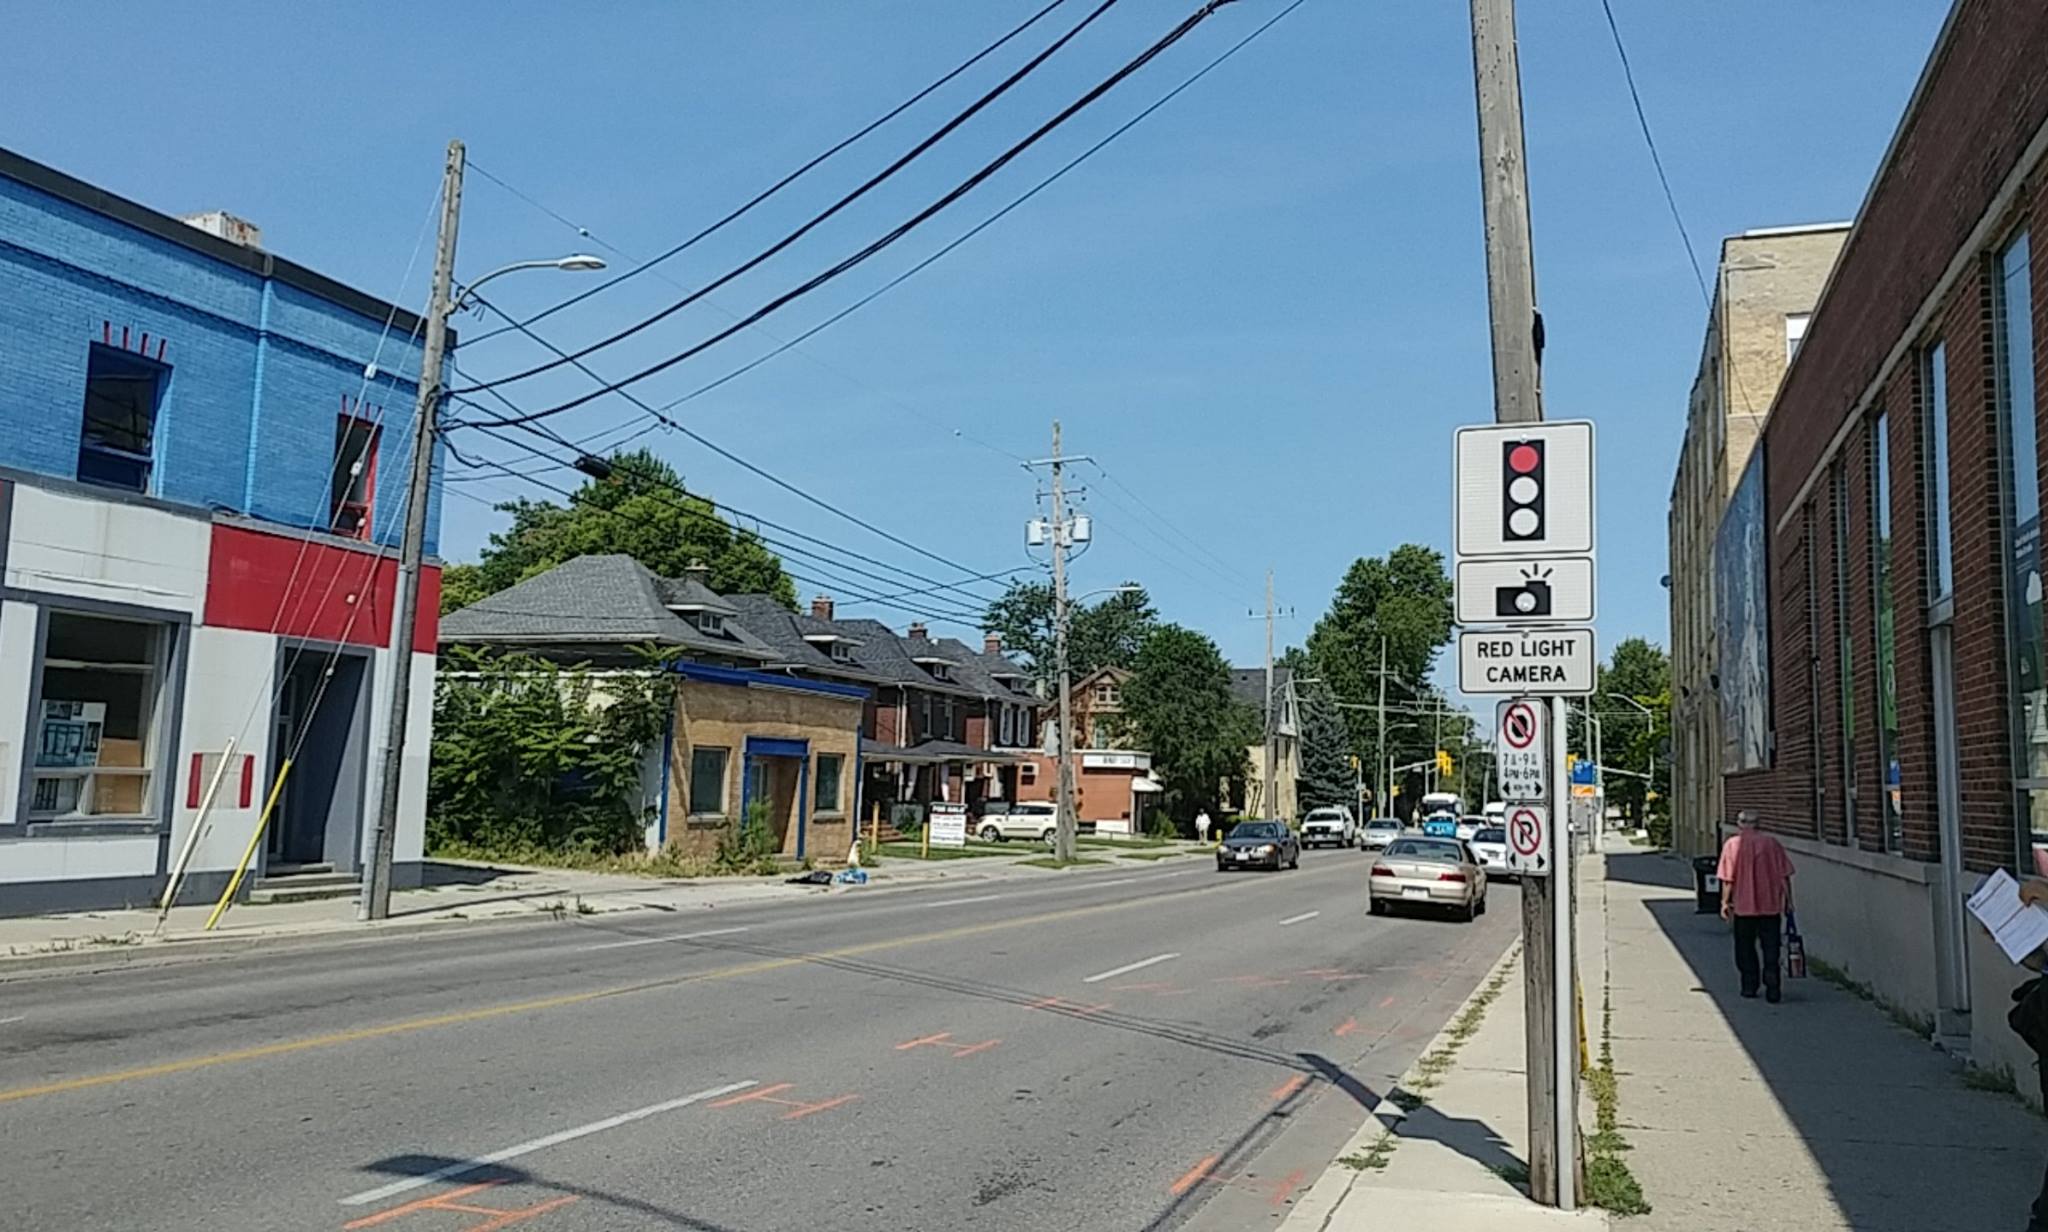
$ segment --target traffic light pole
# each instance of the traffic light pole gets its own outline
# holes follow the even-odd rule
[[[1541,321],[1536,306],[1521,97],[1513,0],[1470,0],[1471,11],[1496,418],[1499,423],[1539,423],[1542,417],[1539,374]],[[1522,879],[1530,1191],[1535,1200],[1569,1210],[1576,1208],[1581,1176],[1576,1117],[1579,1075],[1572,1059],[1575,1038],[1569,937],[1572,864],[1568,820],[1569,789],[1563,763],[1566,705],[1560,700],[1551,707],[1556,740],[1552,761],[1552,876]]]

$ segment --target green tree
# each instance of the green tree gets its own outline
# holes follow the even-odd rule
[[[1093,604],[1074,604],[1069,627],[1069,665],[1075,680],[1101,667],[1133,668],[1145,638],[1159,623],[1148,594],[1139,588],[1114,593]],[[983,620],[983,631],[1001,636],[1005,650],[1026,662],[1043,684],[1050,686],[1056,670],[1053,587],[1047,582],[1013,582],[1002,596],[990,603]]]
[[[1336,699],[1326,684],[1314,682],[1296,686],[1301,728],[1301,767],[1297,790],[1299,806],[1304,810],[1337,805],[1355,806],[1356,800],[1349,739]]]
[[[1261,737],[1257,712],[1237,702],[1231,692],[1230,668],[1215,643],[1201,634],[1170,623],[1154,627],[1139,649],[1121,694],[1124,716],[1143,746],[1153,754],[1155,774],[1166,787],[1165,806],[1177,820],[1189,820],[1202,807],[1220,812],[1225,780],[1244,777],[1248,769],[1247,747]]]
[[[1441,552],[1418,544],[1403,544],[1383,558],[1361,557],[1350,566],[1327,611],[1312,630],[1307,647],[1314,675],[1324,679],[1342,702],[1372,703],[1380,697],[1383,640],[1389,713],[1385,747],[1399,765],[1432,753],[1435,722],[1421,715],[1421,708],[1439,700],[1426,679],[1452,630],[1452,589]],[[1353,751],[1370,766],[1376,765],[1381,745],[1376,709],[1348,707],[1342,713]]]
[[[1588,707],[1600,721],[1598,752],[1609,773],[1604,776],[1608,803],[1619,806],[1631,821],[1642,821],[1649,813],[1649,806],[1668,791],[1670,720],[1670,663],[1664,648],[1641,637],[1618,641],[1599,674],[1599,692],[1583,703],[1573,701],[1567,737],[1571,750],[1589,758],[1596,752],[1586,713]]]
[[[489,592],[483,588],[480,566],[472,563],[445,565],[441,575],[440,613],[444,615],[468,606],[486,597]]]
[[[709,586],[721,593],[766,593],[794,609],[797,593],[779,558],[750,531],[732,526],[706,498],[684,494],[680,478],[668,464],[645,449],[614,455],[609,478],[586,480],[564,507],[547,501],[515,500],[496,506],[513,519],[510,528],[493,534],[477,565],[455,567],[467,570],[452,588],[444,574],[444,594],[455,588],[470,603],[578,556],[615,553],[632,556],[660,576],[674,577],[699,560],[710,568]]]

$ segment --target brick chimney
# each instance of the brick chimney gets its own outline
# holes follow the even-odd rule
[[[989,633],[985,635],[984,652],[989,655],[1000,655],[1002,651],[1002,640],[999,633]]]
[[[811,615],[816,619],[828,621],[834,619],[834,601],[830,596],[821,594],[814,597],[811,604]]]
[[[913,640],[928,640],[927,626],[921,621],[908,625],[907,637]]]
[[[710,568],[706,563],[699,560],[693,562],[683,570],[683,578],[709,588]]]

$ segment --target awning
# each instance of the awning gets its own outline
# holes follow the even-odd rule
[[[1140,777],[1132,780],[1131,787],[1133,791],[1144,793],[1159,793],[1165,790],[1162,785],[1152,779]]]

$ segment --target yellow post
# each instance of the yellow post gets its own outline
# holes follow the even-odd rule
[[[1590,1052],[1586,1028],[1585,1003],[1582,984],[1574,977],[1574,992],[1578,1024],[1579,1057],[1582,1074],[1589,1073],[1591,1068]]]
[[[242,880],[262,838],[293,761],[287,758],[283,763],[255,828],[231,879],[208,919],[204,929],[211,932],[225,911]]]
[[[928,811],[921,832],[921,859],[929,860],[931,821]]]

